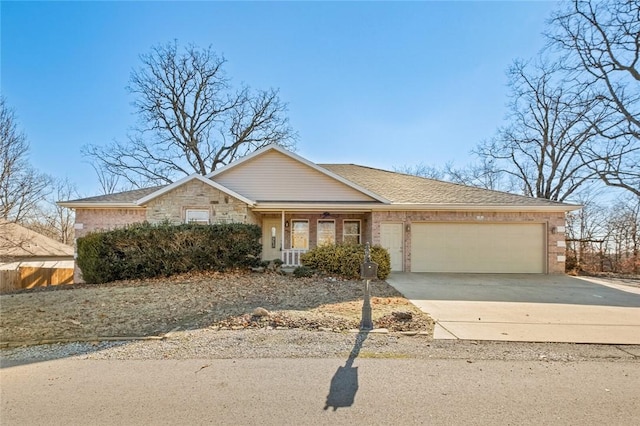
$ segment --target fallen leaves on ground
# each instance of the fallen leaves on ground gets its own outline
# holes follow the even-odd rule
[[[362,281],[331,278],[296,278],[273,273],[219,273],[211,272],[145,280],[136,280],[97,285],[85,284],[20,292],[0,296],[2,311],[0,318],[0,341],[12,342],[101,337],[126,337],[160,335],[175,329],[216,328],[231,329],[259,327],[317,329],[339,331],[358,328],[361,319],[364,288]],[[391,331],[432,331],[432,320],[409,302],[384,281],[372,281],[371,286],[371,301],[373,322],[376,328],[387,328]],[[410,320],[400,319],[391,314],[395,311],[406,311],[412,314]],[[253,316],[252,311],[260,306],[269,312],[269,316]]]

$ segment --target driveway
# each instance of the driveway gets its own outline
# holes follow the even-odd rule
[[[622,344],[640,344],[640,287],[621,285],[598,280],[572,277],[563,275],[509,274],[449,274],[427,273],[393,273],[386,281],[421,309],[431,315],[436,322],[434,338],[439,339],[490,340],[511,341]]]

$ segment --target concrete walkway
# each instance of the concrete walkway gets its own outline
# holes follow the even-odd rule
[[[436,322],[434,338],[444,339],[584,343],[619,344],[640,344],[640,288],[609,283],[597,280],[578,278],[562,275],[504,274],[459,274],[393,273],[386,281],[421,309],[431,315]]]

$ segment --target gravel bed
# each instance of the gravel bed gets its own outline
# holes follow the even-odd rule
[[[222,330],[203,329],[171,333],[165,340],[53,344],[0,350],[2,366],[8,366],[64,358],[107,360],[218,359],[265,358],[336,358],[345,359],[354,354],[361,358],[467,359],[470,363],[475,360],[580,361],[588,360],[640,362],[640,346],[592,345],[537,343],[489,342],[434,340],[424,335],[406,335],[398,333],[376,334],[341,333],[303,330],[247,329],[230,331]]]

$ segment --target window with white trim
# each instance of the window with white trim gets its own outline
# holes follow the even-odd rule
[[[199,209],[187,209],[185,213],[185,222],[188,223],[205,224],[209,224],[209,220],[210,214],[209,210]]]
[[[335,220],[330,220],[322,219],[317,221],[317,246],[328,245],[335,244]]]
[[[291,247],[295,249],[309,249],[309,222],[306,220],[291,220]]]
[[[360,244],[361,240],[361,224],[360,220],[343,220],[343,243],[348,244]]]

